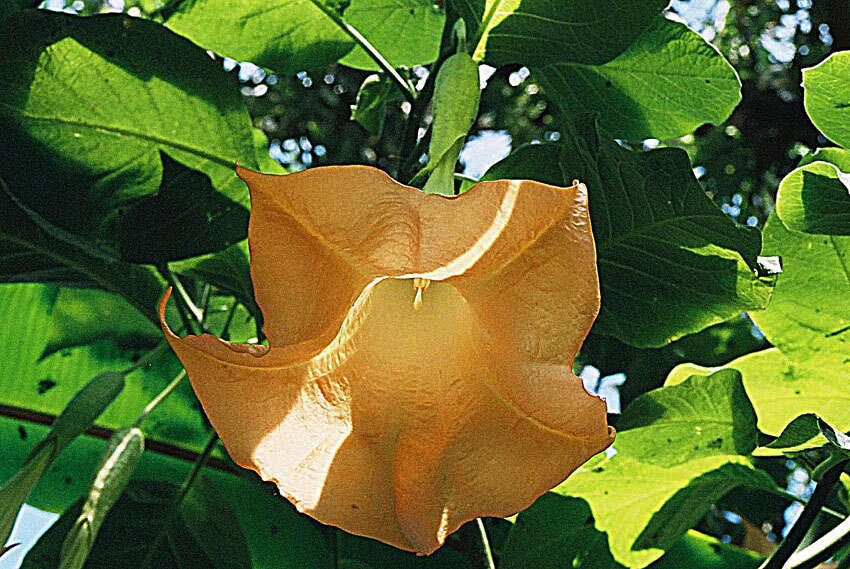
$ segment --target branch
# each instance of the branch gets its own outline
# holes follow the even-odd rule
[[[311,2],[333,21],[339,27],[344,31],[377,63],[380,68],[388,74],[411,104],[416,100],[416,92],[407,81],[403,79],[397,71],[375,47],[355,28],[348,23],[330,7],[326,5],[322,0],[311,0]]]
[[[777,548],[758,569],[782,569],[786,563],[802,542],[809,529],[837,483],[847,461],[843,460],[826,471],[818,484],[800,516]]]

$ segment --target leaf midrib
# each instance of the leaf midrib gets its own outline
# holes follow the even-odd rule
[[[37,115],[25,112],[12,113],[30,120],[73,126],[91,130],[126,136],[187,152],[229,168],[235,168],[236,159],[227,158],[219,154],[207,151],[197,147],[161,136],[148,134],[140,130],[117,126],[93,123],[88,121]],[[0,105],[15,111],[14,107],[0,103]]]

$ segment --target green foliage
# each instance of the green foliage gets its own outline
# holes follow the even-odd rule
[[[776,211],[784,226],[793,231],[815,234],[844,235],[850,234],[850,174],[845,174],[836,166],[827,162],[815,162],[800,167],[785,178],[779,188]]]
[[[694,378],[685,383],[653,391],[637,399],[625,410],[615,445],[617,452],[613,457],[592,460],[555,489],[555,493],[582,498],[589,503],[598,529],[608,534],[614,559],[628,567],[642,568],[657,558],[701,518],[708,507],[734,488],[743,485],[771,490],[775,483],[765,474],[750,467],[745,457],[756,447],[755,416],[745,394],[739,373],[721,372],[708,377]]]
[[[636,0],[618,0],[604,6],[592,0],[575,0],[562,4],[555,2],[537,2],[517,0],[453,0],[454,7],[467,23],[468,38],[476,38],[474,53],[475,58],[492,64],[519,63],[534,65],[565,60],[591,64],[604,63],[623,51],[667,4],[665,0],[640,1]]]
[[[733,69],[717,50],[685,25],[658,16],[632,44],[615,58],[596,65],[575,61],[555,61],[545,65],[535,63],[535,76],[555,103],[567,114],[574,115],[589,112],[597,113],[602,127],[616,138],[635,140],[650,138],[664,139],[685,134],[706,122],[718,124],[724,121],[741,100],[739,79]]]
[[[215,569],[238,569],[251,567],[248,549],[244,536],[235,521],[235,516],[227,501],[222,498],[214,485],[207,481],[199,480],[177,507],[178,515],[173,520],[171,514],[179,494],[176,488],[164,483],[135,481],[106,517],[102,530],[103,539],[97,541],[89,556],[86,568],[141,568],[146,560],[148,567],[191,567]],[[74,524],[84,505],[78,502],[69,509],[39,541],[27,557],[22,569],[37,569],[57,566],[64,536]],[[167,540],[158,543],[157,537],[162,531]],[[149,553],[154,544],[159,546],[148,560]]]
[[[320,68],[340,59],[348,65],[366,69],[377,69],[374,63],[339,25],[326,15],[325,10],[337,12],[360,32],[396,66],[409,66],[428,63],[436,58],[444,16],[429,2],[421,0],[405,0],[387,3],[374,0],[352,0],[345,8],[327,0],[279,0],[273,1],[193,0],[181,3],[167,22],[168,27],[204,47],[226,56],[253,62],[282,73]],[[417,42],[396,41],[400,33],[417,36]]]
[[[167,316],[178,327],[202,329],[232,340],[262,342],[262,312],[254,299],[246,237],[250,205],[243,183],[234,175],[236,162],[251,169],[284,174],[287,170],[269,155],[270,138],[295,157],[285,163],[294,170],[315,160],[375,163],[404,182],[422,164],[431,173],[427,190],[452,194],[458,155],[471,131],[506,129],[513,137],[515,151],[489,169],[484,179],[532,179],[567,187],[576,178],[588,186],[603,307],[578,361],[601,369],[602,376],[624,371],[623,416],[610,418],[619,431],[612,452],[597,456],[513,520],[486,520],[497,569],[593,566],[594,569],[754,569],[761,559],[716,540],[729,535],[719,523],[725,510],[738,511],[754,529],[769,521],[778,535],[786,470],[783,454],[805,466],[814,480],[849,446],[844,431],[850,429],[850,51],[826,56],[798,25],[793,65],[770,60],[768,46],[776,4],[734,2],[714,44],[664,12],[667,0],[323,0],[128,2],[142,17],[93,15],[88,18],[33,9],[32,1],[0,6],[0,535],[6,535],[22,501],[63,514],[27,556],[24,567],[209,567],[214,569],[479,569],[477,532],[460,531],[426,559],[320,524],[298,513],[269,487],[230,461],[224,449],[205,445],[210,427],[177,361],[162,345],[155,307],[168,281],[184,291],[190,311],[173,303]],[[803,112],[796,93],[805,48],[822,63],[802,71],[806,111],[823,136],[840,146],[810,151],[818,134],[810,124],[787,118]],[[222,69],[220,55],[259,65],[249,87]],[[479,62],[497,68],[484,92],[479,92]],[[849,43],[840,26],[828,28],[836,51]],[[833,0],[805,10],[816,23],[821,10],[836,14]],[[753,211],[765,222],[764,231],[740,226]],[[664,139],[671,146],[644,151],[641,139]],[[767,270],[764,256],[781,257],[782,274]],[[455,27],[462,18],[467,42],[455,43]],[[82,12],[96,14],[101,3],[86,0]]]
[[[435,82],[433,102],[433,121],[432,134],[429,149],[429,163],[422,172],[429,172],[429,178],[423,189],[426,193],[454,194],[454,171],[457,160],[467,134],[477,116],[479,99],[479,83],[478,66],[467,53],[457,53],[447,58],[440,68]]]
[[[624,342],[641,347],[656,347],[729,318],[740,312],[764,307],[770,297],[774,278],[758,276],[754,267],[760,248],[759,234],[734,225],[705,195],[692,173],[685,154],[677,149],[662,149],[644,153],[629,151],[611,140],[604,131],[589,130],[585,135],[574,134],[562,145],[534,145],[523,147],[494,167],[484,178],[528,177],[557,185],[569,185],[571,179],[579,179],[588,186],[591,215],[596,242],[603,299],[603,307],[594,329],[597,333],[609,334]],[[540,170],[539,164],[558,164],[562,175],[553,167]]]
[[[766,434],[779,435],[785,426],[799,414],[806,412],[816,413],[842,429],[850,429],[850,416],[847,411],[850,398],[846,376],[827,367],[808,367],[792,361],[776,348],[749,354],[736,359],[721,367],[740,372],[747,393],[756,411],[759,429]],[[669,386],[677,384],[694,375],[708,375],[722,368],[706,368],[690,364],[682,364],[671,371],[666,382]]]
[[[805,108],[811,120],[826,137],[846,148],[850,148],[850,94],[847,89],[847,84],[850,79],[850,52],[835,53],[816,67],[804,70]]]

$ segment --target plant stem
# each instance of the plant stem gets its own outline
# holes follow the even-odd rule
[[[482,518],[476,518],[476,522],[480,535],[482,544],[483,556],[487,569],[496,569],[496,567],[494,559],[484,523]]]
[[[221,332],[220,337],[224,340],[229,340],[229,329],[234,318],[237,307],[239,304],[238,300],[233,300],[235,301],[230,309],[227,317]]]
[[[195,325],[196,324],[202,329],[202,315],[198,309],[191,300],[182,284],[173,274],[169,269],[166,263],[155,265],[159,273],[177,293],[175,300],[176,305],[182,321],[187,331],[193,334],[198,334],[199,332]]]
[[[785,538],[781,541],[778,547],[758,569],[782,569],[787,561],[798,548],[827,499],[838,481],[846,463],[846,460],[834,465],[824,474],[805,507]]]
[[[388,74],[411,104],[416,100],[416,93],[408,81],[407,82],[376,48],[355,28],[347,22],[329,6],[320,0],[311,0],[313,4],[329,17],[333,22],[345,32],[377,63],[380,68]]]
[[[121,372],[125,375],[127,375],[135,371],[140,369],[149,364],[168,350],[168,342],[163,341],[150,351],[149,351],[136,362],[132,365]]]
[[[397,177],[404,182],[409,182],[415,168],[419,153],[415,152],[417,145],[419,127],[424,117],[425,113],[433,95],[437,74],[444,61],[455,52],[452,45],[454,24],[457,19],[457,15],[447,7],[445,24],[443,30],[439,55],[437,60],[431,65],[428,76],[422,90],[412,105],[400,147],[399,154],[402,161],[397,172]]]
[[[784,567],[787,569],[810,569],[829,559],[833,554],[850,541],[850,517],[848,517],[831,530],[811,544],[790,556]]]
[[[142,564],[139,569],[149,569],[155,553],[160,544],[179,514],[180,506],[197,478],[202,468],[210,456],[218,440],[217,432],[213,431],[202,452],[194,464],[191,471],[181,486],[171,507],[170,512],[165,522],[150,546]]]
[[[777,496],[783,497],[793,502],[796,502],[804,505],[808,504],[808,500],[806,499],[779,488],[767,490],[768,492]],[[845,518],[846,515],[825,506],[821,508],[821,512],[842,520]]]
[[[186,376],[185,370],[181,370],[167,386],[149,402],[133,423],[132,427],[138,427],[148,416],[167,396],[171,394],[174,390],[182,381]]]

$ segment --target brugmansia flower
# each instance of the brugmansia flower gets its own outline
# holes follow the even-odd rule
[[[252,279],[264,317],[268,346],[229,343],[208,335],[179,338],[164,326],[169,342],[185,366],[196,393],[234,461],[272,481],[298,509],[323,522],[412,551],[430,553],[464,522],[479,516],[506,516],[522,510],[614,440],[603,401],[587,394],[570,366],[599,309],[599,287],[584,185],[563,189],[529,181],[483,182],[457,198],[429,195],[399,184],[377,169],[355,166],[317,168],[283,177],[238,170],[250,188],[252,207],[249,232]]]

